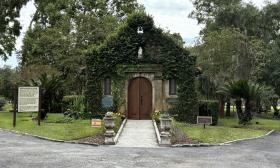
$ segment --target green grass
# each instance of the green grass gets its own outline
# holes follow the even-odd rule
[[[205,130],[202,125],[193,125],[175,122],[174,125],[175,127],[179,128],[186,134],[188,138],[190,138],[194,140],[198,140],[200,142],[205,143],[209,143],[213,144],[218,143],[222,143],[228,141],[237,140],[235,139],[251,138],[263,135],[268,132],[264,130],[258,130],[243,128],[234,128],[219,126],[206,126]]]
[[[257,118],[255,117],[250,123],[249,125],[244,125],[246,126],[240,125],[238,124],[238,120],[235,118],[220,118],[218,122],[218,125],[221,126],[234,127],[238,127],[254,129],[272,130],[272,129],[276,130],[280,130],[280,120],[272,119]],[[257,123],[258,121],[258,125]]]
[[[45,121],[41,122],[41,126],[37,126],[37,121],[31,119],[37,115],[34,112],[32,117],[31,114],[33,113],[17,113],[17,124],[16,128],[13,128],[12,123],[12,113],[6,112],[0,112],[0,128],[14,130],[35,135],[37,135],[60,140],[73,140],[82,138],[90,136],[99,135],[103,133],[103,128],[92,128],[89,120],[74,120],[69,123],[69,119],[66,118],[61,114],[50,113]]]

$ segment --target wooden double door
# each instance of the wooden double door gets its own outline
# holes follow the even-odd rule
[[[147,119],[151,119],[152,107],[152,86],[149,80],[145,78],[141,77],[137,78],[135,78],[131,80],[130,81],[128,89],[128,118],[131,119],[140,120]]]

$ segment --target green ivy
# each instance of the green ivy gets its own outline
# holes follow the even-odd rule
[[[125,22],[122,23],[118,30],[107,38],[104,43],[99,46],[94,46],[87,51],[87,72],[88,78],[86,96],[88,104],[88,113],[93,115],[102,113],[103,110],[101,105],[102,93],[102,89],[101,82],[106,75],[110,75],[112,80],[117,79],[121,76],[119,65],[127,65],[134,66],[140,64],[160,64],[163,68],[163,79],[177,79],[179,87],[178,101],[172,111],[175,112],[180,120],[189,121],[193,120],[196,111],[196,103],[197,99],[194,85],[195,77],[195,57],[189,55],[189,51],[186,50],[178,44],[162,30],[155,27],[152,17],[148,16],[144,13],[135,13],[127,17]],[[139,46],[143,48],[143,59],[137,59]],[[143,26],[144,33],[140,34],[136,33],[139,26]]]

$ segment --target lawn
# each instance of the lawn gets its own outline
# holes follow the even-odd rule
[[[180,129],[185,133],[187,137],[200,142],[205,143],[209,143],[213,144],[218,143],[222,143],[228,141],[237,140],[235,139],[251,138],[263,135],[267,133],[267,131],[263,130],[257,130],[245,128],[235,128],[220,126],[206,126],[205,130],[202,125],[194,125],[176,122],[175,121],[174,126]]]
[[[254,117],[254,119],[247,125],[242,125],[238,124],[238,122],[237,118],[233,117],[227,118],[219,118],[218,122],[218,126],[208,126],[204,130],[202,125],[193,125],[176,122],[175,121],[174,126],[180,128],[189,138],[200,141],[200,142],[209,143],[219,143],[233,140],[237,139],[250,138],[255,137],[266,134],[268,131],[272,130],[276,130],[280,131],[280,120],[272,119],[267,119],[269,114],[266,114],[267,116],[266,118]]]
[[[9,112],[7,111],[12,110],[12,104],[6,103],[3,108],[2,111],[4,111]]]
[[[272,130],[272,129],[276,130],[280,130],[280,120],[272,119],[259,118],[255,117],[250,123],[249,125],[244,125],[246,126],[240,125],[238,124],[238,120],[236,118],[232,118],[233,117],[229,118],[220,118],[218,122],[218,125],[221,126],[233,127],[237,128],[238,127],[254,129]]]
[[[103,133],[103,128],[92,128],[89,120],[73,120],[66,118],[61,114],[50,113],[45,121],[41,122],[41,126],[37,126],[37,121],[31,119],[37,114],[33,113],[17,113],[17,124],[16,128],[13,128],[12,123],[12,113],[6,112],[0,112],[0,128],[8,129],[41,136],[55,139],[64,140],[73,140],[91,136],[99,135]]]

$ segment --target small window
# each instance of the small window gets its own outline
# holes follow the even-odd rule
[[[176,80],[174,79],[170,79],[169,82],[169,95],[176,95],[177,93],[177,89]]]
[[[111,95],[111,79],[109,78],[105,78],[104,83],[104,95]]]

